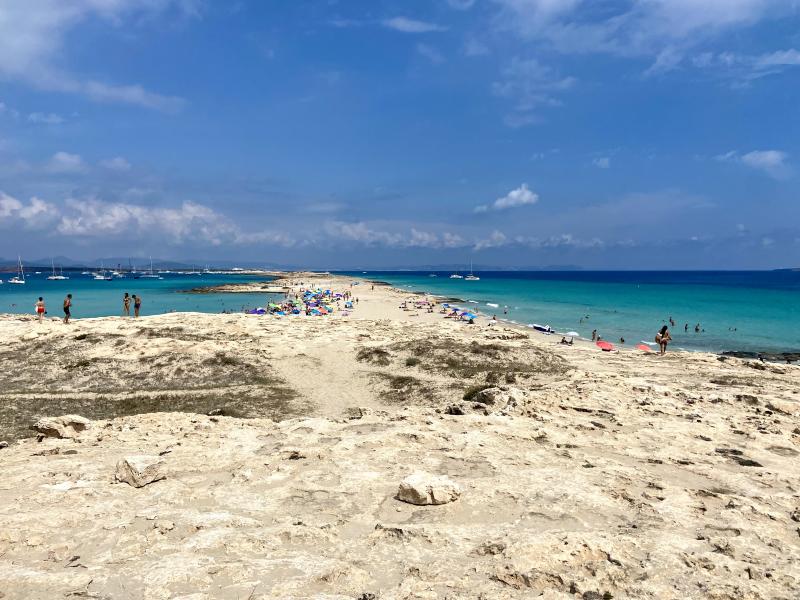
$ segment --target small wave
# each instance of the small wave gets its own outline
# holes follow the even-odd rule
[[[495,308],[499,308],[499,304],[488,302],[487,301],[487,306]]]

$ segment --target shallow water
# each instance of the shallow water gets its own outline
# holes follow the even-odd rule
[[[64,275],[71,279],[62,281],[45,279],[51,273],[45,270],[40,274],[26,273],[26,285],[9,285],[8,280],[14,273],[0,273],[0,277],[4,282],[0,287],[0,313],[13,313],[34,314],[34,303],[40,295],[44,298],[49,316],[63,316],[61,305],[67,293],[73,293],[73,305],[72,314],[74,318],[113,316],[122,315],[122,300],[124,292],[140,295],[142,299],[141,316],[177,311],[219,313],[224,310],[238,312],[246,308],[265,306],[269,299],[268,294],[251,294],[231,293],[209,294],[182,293],[183,290],[207,286],[268,280],[273,278],[262,276],[223,274],[209,274],[191,275],[175,273],[162,274],[163,279],[135,279],[130,276],[109,281],[96,281],[80,272],[64,270]]]
[[[800,271],[725,272],[480,272],[480,282],[449,278],[449,272],[413,272],[372,272],[352,274],[384,281],[411,291],[423,291],[475,301],[482,314],[490,318],[492,314],[522,323],[548,324],[560,332],[575,331],[587,339],[595,328],[604,339],[617,343],[621,336],[628,346],[644,341],[652,342],[657,331],[671,316],[677,324],[671,329],[674,347],[714,351],[734,350],[776,352],[800,350]],[[694,333],[697,322],[704,331]],[[689,324],[689,331],[684,333],[684,324]],[[487,303],[499,304],[497,309]]]

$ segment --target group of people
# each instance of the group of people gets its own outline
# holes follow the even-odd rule
[[[64,314],[63,321],[66,325],[69,323],[71,316],[72,298],[72,294],[67,294],[63,302],[63,310]],[[45,315],[47,314],[45,302],[43,297],[39,297],[35,304],[35,309],[39,323],[42,323]]]
[[[131,295],[126,292],[123,297],[123,316],[130,316],[130,312],[131,304],[133,304],[135,318],[139,317],[142,301],[142,297],[135,294]],[[62,304],[64,315],[62,323],[69,324],[71,317],[71,311],[73,303],[73,296],[69,292],[64,299]],[[42,323],[45,315],[47,314],[46,305],[43,297],[39,297],[35,304],[35,309],[39,322]]]

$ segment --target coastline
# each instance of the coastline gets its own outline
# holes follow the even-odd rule
[[[116,597],[136,588],[135,598],[260,598],[509,598],[685,597],[754,598],[794,597],[800,592],[798,536],[800,473],[800,368],[692,352],[669,353],[663,357],[634,352],[603,353],[588,341],[569,347],[525,327],[470,325],[421,310],[400,308],[410,293],[344,276],[286,274],[286,287],[314,284],[354,294],[355,310],[318,317],[195,313],[173,313],[134,319],[108,317],[39,324],[30,316],[1,315],[0,432],[16,431],[0,454],[0,588],[10,597],[55,597],[69,593]],[[460,498],[440,506],[415,506],[397,499],[399,482],[416,470],[449,478],[461,488]],[[19,438],[38,418],[70,413],[91,419],[88,428],[68,437]],[[149,456],[162,478],[139,488],[115,481],[116,464],[127,456]]]

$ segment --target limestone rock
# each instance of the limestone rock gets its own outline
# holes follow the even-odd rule
[[[40,419],[34,424],[33,429],[41,434],[49,437],[62,438],[74,438],[91,425],[91,421],[83,417],[76,415],[63,415],[56,417],[44,417]]]
[[[445,476],[437,476],[418,471],[403,479],[398,490],[397,498],[404,502],[416,505],[440,505],[455,501],[461,494],[461,487]]]
[[[498,408],[503,408],[509,405],[515,406],[525,397],[521,390],[515,388],[493,387],[482,390],[475,395],[472,400],[481,404],[494,406]]]
[[[115,477],[116,481],[127,483],[133,487],[139,488],[159,480],[166,479],[162,470],[164,463],[159,457],[146,455],[134,455],[121,459],[116,466]]]
[[[9,447],[9,443],[6,441],[0,441],[0,449],[3,449]]]

